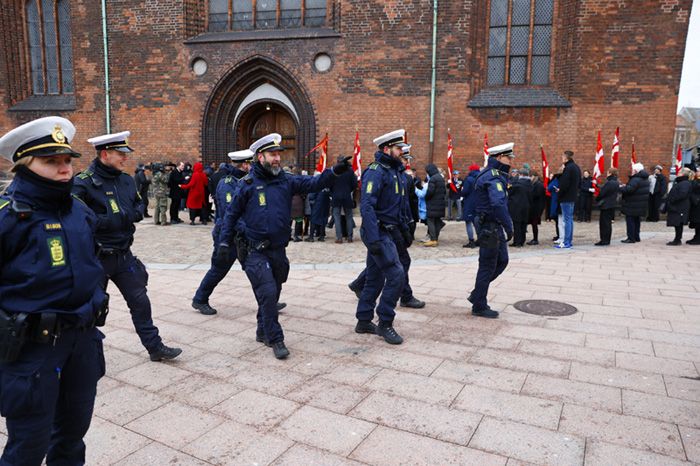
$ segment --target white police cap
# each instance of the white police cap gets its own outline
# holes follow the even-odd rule
[[[250,149],[253,153],[264,152],[282,151],[286,149],[280,145],[282,138],[280,134],[275,133],[271,133],[257,140],[251,144]]]
[[[241,162],[252,161],[254,156],[254,152],[249,149],[240,150],[228,153],[228,157],[235,162]]]
[[[406,157],[410,157],[410,151],[412,147],[412,145],[403,143],[401,143],[400,142],[399,147],[401,147],[403,156]]]
[[[130,135],[130,131],[124,131],[122,132],[98,136],[88,139],[88,143],[92,144],[96,150],[115,150],[127,153],[133,152],[133,150],[128,144],[128,139]]]
[[[488,153],[490,157],[497,157],[501,156],[506,155],[511,158],[515,158],[515,154],[513,153],[514,143],[510,142],[502,145],[494,146],[488,149]]]
[[[373,142],[378,148],[382,148],[388,146],[396,145],[405,141],[405,129],[399,129],[385,134],[374,139]]]
[[[0,155],[10,161],[15,162],[22,158],[29,156],[49,156],[66,154],[75,157],[81,156],[71,148],[70,143],[76,132],[74,125],[67,119],[55,116],[50,116],[31,121],[11,130],[0,138]]]

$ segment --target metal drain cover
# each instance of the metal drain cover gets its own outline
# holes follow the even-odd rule
[[[518,310],[526,313],[545,316],[566,316],[574,314],[578,311],[574,306],[561,302],[546,300],[525,300],[514,303],[514,307]]]

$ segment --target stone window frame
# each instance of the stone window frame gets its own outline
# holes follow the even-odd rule
[[[228,2],[227,23],[226,29],[210,31],[210,4],[212,0],[205,0],[205,12],[204,31],[207,33],[242,33],[254,31],[289,30],[335,28],[336,18],[337,14],[336,9],[336,0],[326,0],[325,11],[325,18],[322,24],[308,26],[310,25],[305,24],[308,19],[306,12],[306,6],[307,0],[300,0],[299,17],[300,24],[297,26],[286,26],[282,24],[284,11],[293,11],[291,10],[282,10],[282,4],[285,0],[269,0],[276,3],[275,14],[275,25],[272,27],[258,27],[258,17],[259,12],[257,6],[259,0],[251,0],[251,11],[246,13],[250,13],[250,27],[242,28],[238,28],[234,27],[234,0],[222,0]]]
[[[52,98],[58,96],[73,96],[75,92],[74,65],[69,68],[64,68],[64,58],[69,57],[71,65],[73,64],[70,9],[70,0],[25,0],[22,5],[22,22],[24,30],[25,48],[27,63],[28,86],[33,98]],[[47,42],[47,24],[44,9],[47,3],[52,7],[53,25],[53,44]],[[41,53],[40,63],[35,63],[31,51],[31,34],[37,34],[40,43]],[[37,30],[33,31],[30,27],[28,10],[33,5],[35,9],[38,21]],[[47,60],[49,53],[55,54],[56,68],[54,77],[50,78]],[[38,88],[35,78],[35,72],[41,73],[41,89]],[[66,6],[63,10],[59,7],[61,3]],[[62,18],[61,13],[65,14],[68,18]],[[66,24],[64,29],[62,22]],[[62,36],[64,32],[66,37]]]

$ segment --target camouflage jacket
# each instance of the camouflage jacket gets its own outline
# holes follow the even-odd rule
[[[152,180],[151,186],[153,195],[155,197],[167,197],[169,193],[168,180],[169,182],[169,174],[164,172],[159,172],[154,173]]]

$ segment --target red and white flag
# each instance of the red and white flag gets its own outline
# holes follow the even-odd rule
[[[453,192],[457,192],[457,189],[454,183],[453,174],[453,159],[452,161],[453,150],[452,139],[448,129],[448,137],[447,160],[447,164],[449,180],[449,185]]]
[[[324,137],[315,147],[311,149],[307,155],[319,149],[322,150],[318,160],[316,167],[316,171],[322,172],[326,169],[327,165],[328,140],[328,132]]]
[[[489,155],[488,152],[488,137],[487,132],[484,137],[483,155],[484,159],[484,167],[487,166],[488,162]]]
[[[676,172],[676,176],[678,176],[680,171],[682,168],[682,151],[681,144],[678,145],[676,160],[675,163]]]
[[[592,183],[595,190],[596,197],[599,193],[598,178],[602,176],[604,169],[604,155],[600,130],[598,134],[596,153],[595,156],[595,164],[593,168],[593,177]]]
[[[619,127],[615,130],[614,142],[612,147],[611,158],[611,168],[619,168],[619,154],[620,150],[619,145]]]
[[[631,158],[631,165],[637,163],[637,159],[635,147],[634,142],[634,138],[632,139]]]
[[[360,181],[362,169],[361,164],[361,153],[359,137],[359,132],[356,132],[356,136],[355,138],[353,154],[352,163],[353,172],[354,172],[358,179],[358,186],[362,182]]]
[[[543,176],[542,176],[545,192],[547,196],[551,196],[551,193],[547,189],[550,178],[550,173],[549,166],[543,146],[541,145],[542,172]]]

